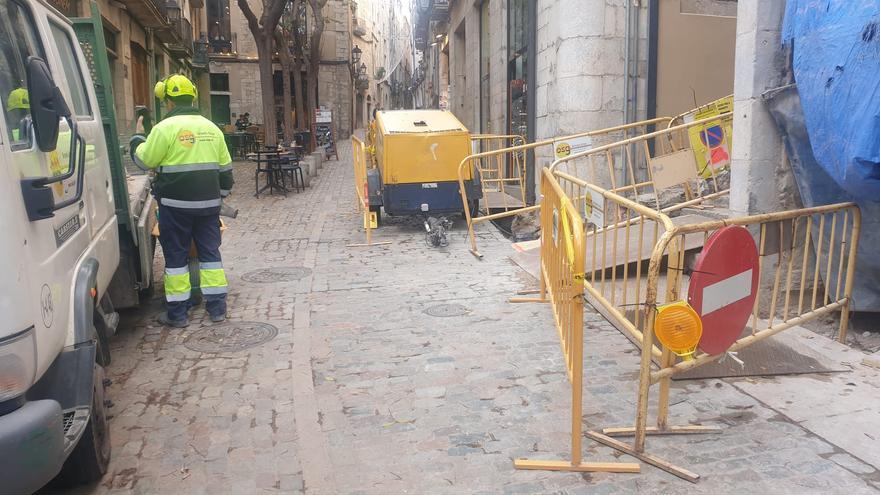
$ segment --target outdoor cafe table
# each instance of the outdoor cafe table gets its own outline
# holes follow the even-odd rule
[[[256,198],[266,189],[270,189],[270,195],[277,189],[281,190],[285,194],[290,191],[284,185],[283,178],[279,181],[282,172],[281,163],[281,158],[295,159],[296,152],[267,148],[261,149],[247,155],[248,159],[256,163],[255,180]],[[264,172],[267,177],[267,184],[261,188],[259,186],[259,175]]]
[[[224,133],[224,136],[226,143],[231,155],[245,156],[246,151],[255,143],[255,137],[253,133],[241,132],[236,131],[231,133]]]

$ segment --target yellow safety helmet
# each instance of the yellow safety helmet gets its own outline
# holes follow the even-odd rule
[[[154,93],[157,99],[163,100],[168,97],[187,96],[192,96],[195,100],[198,96],[197,89],[190,79],[183,75],[178,74],[174,74],[156,83],[154,87]]]
[[[23,88],[18,88],[11,91],[7,100],[6,110],[10,111],[15,109],[30,110],[29,98],[29,94],[27,90]]]

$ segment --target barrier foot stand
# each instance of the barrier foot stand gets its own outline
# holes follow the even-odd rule
[[[565,471],[574,472],[600,472],[623,473],[640,473],[640,465],[636,463],[606,462],[582,462],[578,464],[573,464],[569,461],[537,460],[518,459],[513,462],[516,469],[531,470]]]
[[[548,303],[550,299],[540,298],[509,298],[508,301],[510,303]]]
[[[678,435],[703,434],[722,433],[722,428],[714,426],[686,425],[684,426],[669,426],[662,429],[657,427],[646,427],[646,435]],[[616,437],[633,436],[635,433],[635,427],[617,427],[615,428],[604,428],[602,431],[603,434],[610,437]]]
[[[637,452],[632,446],[597,432],[589,431],[584,435],[592,440],[636,458],[646,463],[654,466],[678,477],[690,482],[695,483],[699,480],[700,475],[672,464],[660,458],[644,452]]]
[[[508,299],[508,303],[546,303],[550,302],[549,298],[544,293],[543,295],[541,288],[536,290],[526,290],[517,292],[517,295],[522,295],[541,294],[539,297],[513,297]]]
[[[381,241],[379,242],[365,243],[347,244],[346,247],[368,247],[386,245],[392,244],[392,242],[390,241]]]

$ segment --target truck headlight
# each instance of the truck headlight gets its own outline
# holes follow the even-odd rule
[[[26,331],[4,340],[0,340],[0,402],[15,398],[25,393],[32,384],[36,373],[36,346],[33,326]]]

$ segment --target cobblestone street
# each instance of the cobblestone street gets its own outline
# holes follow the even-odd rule
[[[162,302],[160,289],[148,308],[125,314],[112,346],[112,363],[108,371],[113,456],[109,474],[99,483],[70,493],[201,494],[303,493],[318,494],[759,493],[877,493],[880,471],[745,392],[746,379],[673,381],[670,423],[721,426],[722,434],[648,438],[649,452],[702,475],[694,485],[643,463],[641,474],[581,474],[513,470],[513,458],[568,458],[570,390],[551,312],[546,305],[506,303],[515,292],[536,287],[536,281],[510,261],[511,243],[488,223],[478,228],[482,261],[467,252],[465,224],[458,218],[448,248],[428,248],[419,221],[385,217],[373,240],[393,243],[374,247],[347,247],[364,241],[353,188],[349,144],[340,145],[340,161],[329,161],[305,193],[253,198],[253,164],[237,162],[236,187],[229,202],[242,211],[225,232],[222,252],[230,283],[229,323],[212,328],[201,306],[193,311],[187,330],[166,329],[154,323]],[[639,351],[598,314],[586,315],[584,429],[628,425],[634,421]],[[584,461],[636,461],[584,438]],[[161,254],[157,254],[156,271],[162,271]]]

